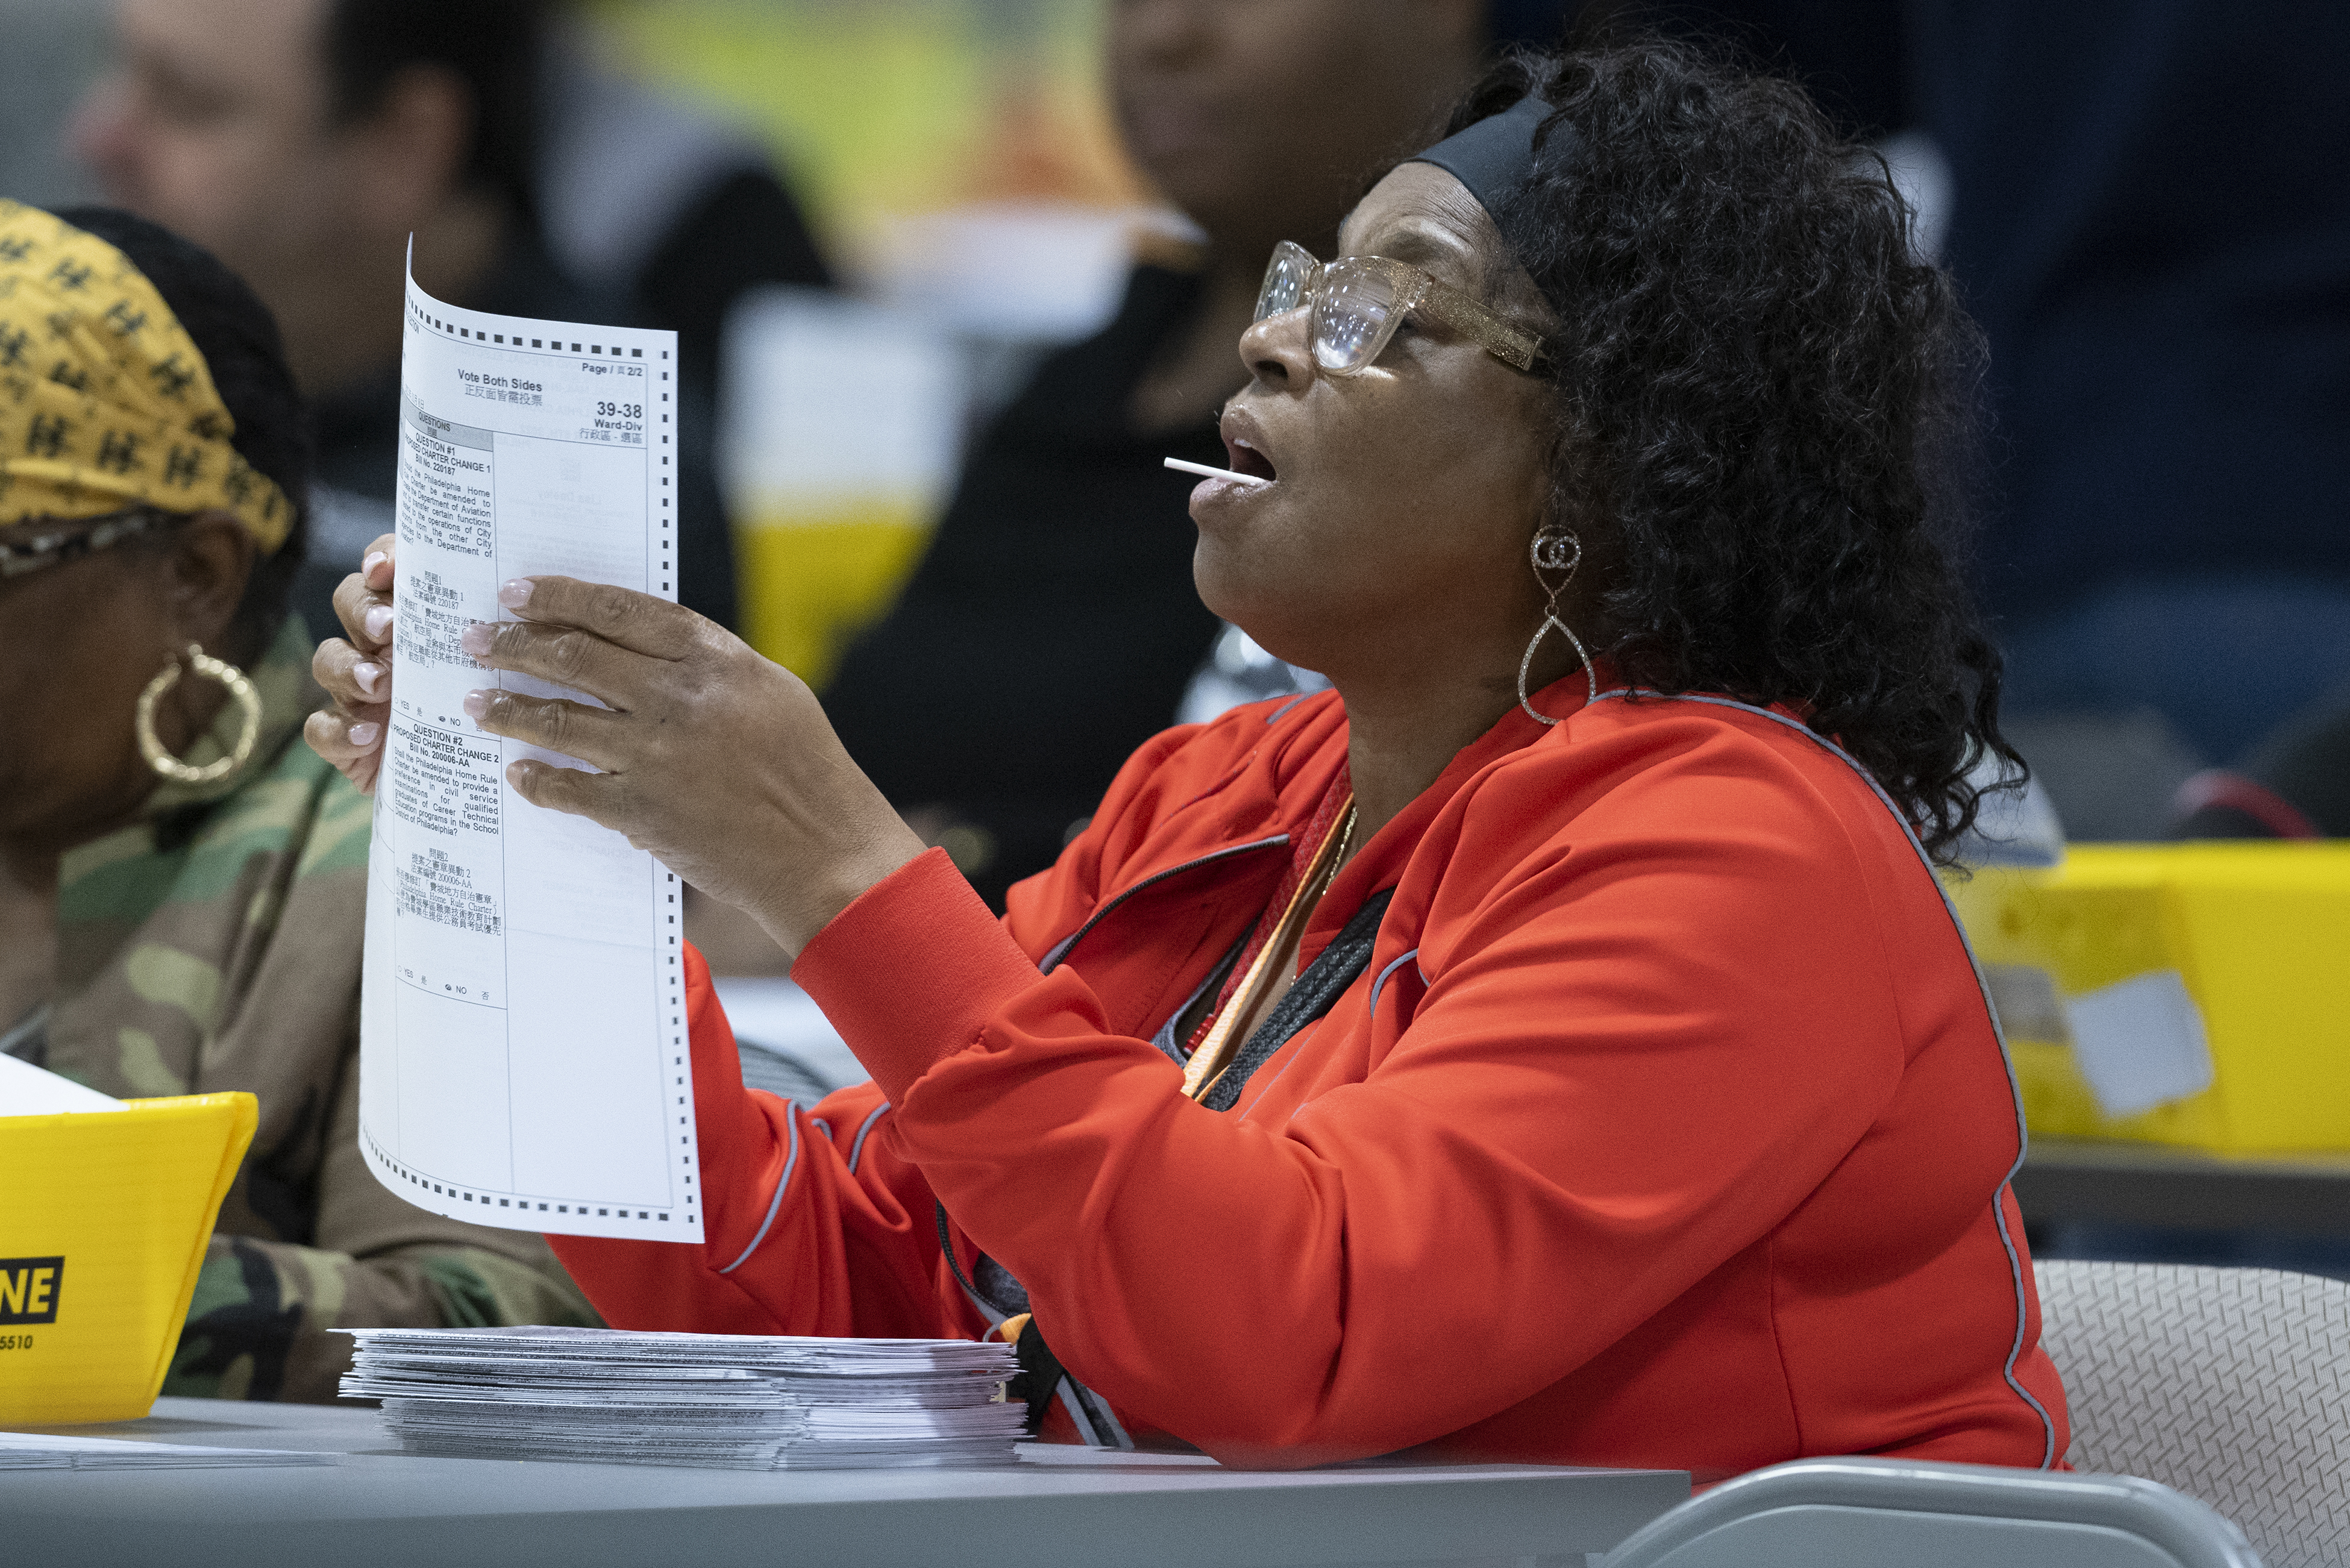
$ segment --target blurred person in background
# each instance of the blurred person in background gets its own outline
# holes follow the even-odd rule
[[[486,312],[552,320],[619,321],[642,308],[631,291],[599,295],[575,281],[550,255],[540,222],[541,83],[548,45],[546,7],[535,0],[116,0],[117,64],[82,106],[74,140],[114,202],[196,240],[249,281],[283,324],[288,361],[311,408],[320,493],[314,566],[296,580],[294,608],[313,627],[332,626],[331,588],[370,540],[388,530],[396,474],[402,277],[411,234],[417,282],[436,298]],[[724,625],[735,619],[732,546],[711,461],[713,420],[706,405],[681,410],[681,599]]]
[[[1118,0],[1109,6],[1107,67],[1118,120],[1128,151],[1156,187],[1205,233],[1198,257],[1141,259],[1114,320],[1094,337],[1052,356],[975,442],[931,545],[895,607],[852,646],[823,699],[848,752],[925,836],[948,846],[983,894],[1000,908],[1007,885],[1050,864],[1129,753],[1167,722],[1220,626],[1192,589],[1189,478],[1160,468],[1169,454],[1222,466],[1219,405],[1244,381],[1231,346],[1248,324],[1273,245],[1292,237],[1327,255],[1339,222],[1376,171],[1422,135],[1472,79],[1498,40],[1555,41],[1565,5],[1489,4],[1487,0],[1286,0],[1279,5],[1236,5],[1206,0]]]
[[[577,30],[557,26],[548,39],[544,63],[537,189],[546,241],[567,271],[600,293],[626,297],[634,320],[677,330],[685,389],[713,405],[723,379],[720,363],[723,318],[746,289],[775,284],[829,288],[836,280],[800,209],[756,138],[725,121],[608,67]]]
[[[593,39],[558,7],[552,15],[542,57],[536,194],[545,242],[565,270],[603,297],[625,300],[630,320],[679,332],[681,376],[688,408],[714,408],[724,379],[720,360],[726,314],[746,291],[767,284],[830,288],[835,277],[798,205],[757,136],[690,102],[627,76],[600,59]]]
[[[104,52],[105,12],[87,0],[0,0],[0,36],[7,44],[0,52],[0,192],[16,200],[53,209],[88,201],[95,192],[86,170],[73,158],[62,132]]]
[[[328,1401],[351,1350],[339,1327],[593,1322],[593,1314],[536,1234],[469,1226],[413,1209],[367,1172],[356,1144],[360,958],[369,803],[296,739],[320,694],[308,677],[309,639],[286,618],[286,593],[305,555],[307,446],[301,406],[266,308],[213,257],[151,223],[101,208],[51,214],[0,200],[0,1050],[110,1095],[133,1097],[245,1089],[259,1098],[260,1124],[211,1238],[165,1394]]]
[[[2350,140],[2350,9],[2284,0],[2182,0],[2156,8],[2103,0],[2052,7],[2022,0],[1927,0],[1910,10],[1921,119],[1950,161],[1955,203],[1946,254],[1990,339],[2002,449],[1981,566],[2007,652],[2010,735],[2047,783],[2075,836],[2157,836],[2176,784],[2199,763],[2230,763],[2350,676],[2350,194],[2335,159]]]
[[[2169,836],[2176,839],[2241,838],[2350,838],[2350,699],[2336,698],[2303,713],[2265,738],[2232,767],[2204,770],[2189,777],[2175,795]]]

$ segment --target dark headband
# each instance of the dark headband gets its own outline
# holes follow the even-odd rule
[[[1478,121],[1405,161],[1423,161],[1445,170],[1461,182],[1498,223],[1507,201],[1533,172],[1535,130],[1553,112],[1551,105],[1531,94],[1506,111]],[[1563,138],[1573,146],[1574,131],[1563,126],[1553,133],[1554,144]]]

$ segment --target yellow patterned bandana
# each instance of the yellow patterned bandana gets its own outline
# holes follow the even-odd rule
[[[295,518],[292,504],[274,481],[252,469],[230,444],[234,426],[192,339],[149,280],[117,248],[41,211],[0,198],[0,528],[34,520],[68,521],[100,516],[144,504],[177,514],[221,509],[236,514],[266,554],[282,545]]]

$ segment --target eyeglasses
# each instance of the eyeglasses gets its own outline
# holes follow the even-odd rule
[[[1518,370],[1529,370],[1542,353],[1539,337],[1507,323],[1478,301],[1408,264],[1380,256],[1350,256],[1325,265],[1300,245],[1284,241],[1276,247],[1264,276],[1255,311],[1256,321],[1310,305],[1309,334],[1317,365],[1326,373],[1344,376],[1361,373],[1378,358],[1409,312],[1422,310],[1473,338],[1489,352]]]

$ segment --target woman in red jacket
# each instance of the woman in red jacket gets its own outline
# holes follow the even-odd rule
[[[1380,180],[1347,223],[1336,264],[1285,253],[1240,351],[1253,379],[1222,420],[1237,478],[1198,488],[1196,578],[1207,604],[1336,690],[1166,733],[1138,753],[1055,868],[1017,888],[1001,924],[857,773],[798,681],[676,607],[555,577],[507,585],[516,620],[468,633],[484,664],[559,678],[610,708],[477,693],[482,727],[589,760],[600,774],[516,763],[518,794],[608,824],[761,920],[874,1077],[808,1108],[743,1090],[723,1017],[697,966],[692,1034],[708,1241],[692,1246],[556,1238],[565,1262],[616,1324],[754,1333],[1015,1335],[1053,1418],[1099,1443],[1180,1438],[1230,1461],[1288,1466],[1381,1453],[1682,1467],[1713,1477],[1803,1455],[1864,1452],[2047,1466],[2067,1441],[2009,1181],[2022,1136],[1998,1031],[1931,870],[1975,813],[1968,764],[1997,753],[1996,669],[1947,548],[1943,469],[1972,339],[1943,275],[1910,257],[1899,201],[1794,91],[1646,46],[1501,67],[1455,118],[1454,135]],[[339,640],[317,662],[342,709],[314,721],[314,743],[364,774],[348,726],[375,718]],[[361,649],[381,647],[388,569],[347,581],[340,607]]]

